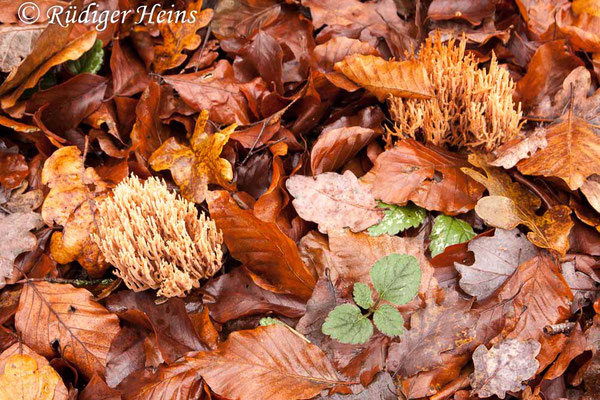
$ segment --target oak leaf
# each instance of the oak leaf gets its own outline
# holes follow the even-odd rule
[[[462,289],[471,296],[477,296],[478,300],[482,300],[489,296],[509,278],[520,265],[537,255],[537,250],[529,241],[525,239],[525,235],[516,229],[511,231],[497,228],[493,237],[479,236],[468,243],[468,250],[474,253],[475,261],[472,265],[454,264],[461,276],[459,284]]]
[[[101,201],[102,195],[108,190],[108,186],[93,168],[84,168],[84,162],[80,151],[75,145],[58,149],[46,160],[42,172],[41,181],[51,189],[42,206],[42,218],[47,225],[51,226],[55,223],[63,226],[63,232],[54,232],[51,241],[51,251],[55,260],[63,265],[76,260],[93,276],[101,276],[108,266],[98,247],[89,236],[96,232],[95,215],[95,201]]]
[[[67,284],[54,284],[46,282],[27,282],[24,286],[15,317],[15,326],[22,338],[23,342],[40,354],[47,357],[61,356],[76,366],[83,375],[89,378],[95,374],[104,375],[106,360],[110,345],[120,329],[117,316],[109,312],[102,306],[94,301],[91,293],[84,289],[79,289]]]
[[[234,189],[230,182],[233,178],[233,170],[231,164],[226,160],[220,157],[221,152],[229,137],[236,127],[236,123],[211,135],[205,131],[209,111],[202,111],[196,123],[193,134],[189,140],[189,144],[181,144],[175,137],[171,137],[158,148],[149,159],[149,163],[154,170],[159,171],[167,169],[171,171],[173,178],[180,188],[182,196],[189,201],[200,203],[204,201],[209,184],[216,184],[228,189]]]
[[[25,252],[34,250],[37,244],[37,238],[30,230],[41,227],[41,218],[39,214],[32,212],[19,212],[11,214],[0,214],[0,288],[6,284],[6,280],[13,276],[14,261],[18,255]]]
[[[529,175],[540,175],[548,177],[558,177],[565,181],[571,190],[576,190],[582,186],[586,178],[595,173],[600,173],[600,139],[593,131],[592,126],[585,120],[573,115],[573,111],[570,109],[564,121],[550,126],[546,129],[546,136],[548,144],[545,148],[539,150],[527,159],[520,161],[516,167],[523,173]]]
[[[61,379],[57,372],[49,365],[39,366],[37,361],[32,356],[21,354],[15,354],[8,359],[4,368],[4,372],[0,377],[0,399],[5,400],[13,399],[18,400],[51,400],[55,399],[55,389],[61,383]]]
[[[250,211],[241,209],[227,191],[208,192],[207,201],[211,217],[223,234],[225,243],[232,256],[242,262],[251,273],[253,280],[262,288],[276,292],[294,295],[305,300],[310,298],[316,279],[312,272],[302,261],[295,243],[281,231],[275,223],[262,221]]]
[[[352,172],[347,171],[342,175],[331,172],[320,174],[314,178],[298,175],[292,176],[286,181],[286,186],[291,195],[295,198],[292,203],[301,218],[308,221],[312,221],[318,224],[320,232],[325,233],[333,229],[339,229],[348,227],[354,232],[360,232],[377,223],[382,217],[381,211],[377,209],[377,205],[367,186],[359,182]]]
[[[182,64],[187,57],[181,52],[184,50],[195,50],[202,42],[201,37],[195,32],[209,24],[213,16],[213,9],[208,9],[202,10],[203,0],[189,3],[185,11],[187,15],[191,15],[195,14],[194,22],[167,21],[163,23],[158,23],[158,28],[164,40],[163,44],[154,47],[155,56],[153,62],[154,68],[157,73],[163,72],[169,69],[174,68]]]
[[[415,98],[424,99],[433,97],[433,93],[427,73],[423,65],[417,61],[387,61],[380,57],[370,55],[354,54],[335,64],[334,69],[342,73],[359,87],[363,87],[376,96],[381,103],[391,96],[407,98]]]
[[[380,154],[376,160],[371,172],[374,176],[373,183],[373,193],[375,197],[387,203],[398,204],[406,204],[409,200],[426,209],[439,211],[449,215],[454,215],[468,211],[473,208],[483,193],[484,187],[472,178],[462,172],[461,168],[468,166],[468,161],[459,156],[432,145],[427,146],[411,139],[406,139],[397,143],[395,147]]]
[[[527,238],[536,246],[554,250],[564,255],[569,248],[568,235],[573,224],[570,218],[571,209],[567,206],[561,205],[554,206],[548,210],[541,216],[537,215],[536,211],[541,205],[541,199],[518,183],[512,181],[508,174],[499,168],[486,166],[484,161],[475,156],[470,156],[469,160],[472,164],[481,168],[485,171],[485,175],[470,168],[462,168],[464,172],[488,189],[489,195],[479,200],[475,209],[478,215],[489,225],[507,230],[512,230],[522,223],[532,231],[527,234]]]
[[[474,392],[480,397],[488,397],[496,395],[501,399],[505,398],[506,392],[518,392],[526,388],[521,382],[534,377],[540,364],[535,358],[539,352],[541,347],[540,343],[534,340],[528,340],[524,342],[514,339],[508,339],[494,346],[488,350],[485,345],[481,345],[473,352],[474,373],[469,377]]]

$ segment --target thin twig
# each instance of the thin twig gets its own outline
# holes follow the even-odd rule
[[[71,284],[80,287],[102,285],[109,285],[115,282],[117,280],[113,278],[95,279],[90,280],[82,279],[76,279],[54,278],[29,278],[18,281],[17,283],[38,282],[47,282],[54,283]]]

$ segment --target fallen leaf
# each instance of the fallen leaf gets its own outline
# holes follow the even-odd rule
[[[105,371],[106,358],[111,343],[119,331],[119,321],[116,315],[109,312],[102,306],[93,300],[92,294],[84,289],[79,289],[67,284],[56,284],[45,282],[27,282],[24,286],[15,318],[15,326],[22,338],[23,342],[40,354],[47,357],[61,356],[73,364],[87,377],[91,377],[96,373],[103,376]]]
[[[311,152],[311,168],[314,176],[325,172],[336,171],[358,154],[358,152],[380,135],[373,130],[357,126],[353,126],[327,130],[321,134],[313,146]]]
[[[382,218],[382,213],[377,209],[375,201],[367,186],[358,181],[353,172],[347,171],[342,175],[331,172],[320,174],[315,178],[298,175],[291,176],[286,183],[286,188],[295,199],[291,202],[301,218],[308,221],[317,222],[320,232],[325,233],[329,231],[348,227],[354,232],[360,232],[377,223]]]
[[[427,99],[433,97],[431,85],[424,66],[419,61],[387,61],[380,57],[370,55],[354,54],[335,64],[335,70],[341,72],[349,79],[360,87],[363,87],[376,96],[381,103],[391,96],[407,98]]]
[[[110,66],[113,79],[113,94],[121,96],[130,96],[145,90],[149,83],[150,79],[142,62],[137,56],[126,42],[121,40],[114,40],[110,61]]]
[[[253,280],[262,288],[276,292],[294,295],[304,300],[310,298],[316,279],[312,272],[303,263],[300,257],[295,243],[284,234],[280,230],[275,223],[263,221],[254,216],[252,212],[240,208],[226,191],[209,192],[207,200],[211,217],[215,222],[218,229],[223,230],[224,241],[233,257],[241,261],[246,268],[252,273]]]
[[[208,184],[216,184],[229,189],[233,188],[230,182],[233,178],[233,170],[231,164],[225,159],[220,157],[223,148],[236,126],[235,124],[211,135],[205,131],[208,120],[209,111],[203,111],[198,118],[192,135],[189,139],[189,144],[182,144],[174,137],[168,138],[152,155],[148,161],[154,170],[159,171],[167,169],[171,171],[173,178],[180,188],[182,196],[187,200],[197,203],[202,203],[205,199]]]
[[[593,209],[600,213],[600,176],[596,175],[592,175],[584,182],[580,189],[585,196],[589,202]]]
[[[591,300],[592,302],[597,296],[597,286],[595,281],[588,275],[575,269],[577,260],[561,263],[561,272],[565,280],[568,284],[572,292],[574,297],[571,309],[574,313],[581,307],[582,307]],[[595,274],[592,269],[591,273]]]
[[[0,399],[37,400],[51,400],[55,399],[55,390],[61,379],[57,372],[49,365],[39,366],[35,359],[30,356],[26,355],[15,354],[8,359],[4,368],[4,372],[0,377]]]
[[[499,147],[495,152],[497,157],[490,165],[509,169],[515,166],[521,160],[531,157],[537,151],[540,149],[544,149],[548,144],[546,137],[546,133],[545,129],[537,127],[531,134],[524,138],[514,139]]]
[[[203,1],[199,0],[194,2],[189,3],[185,11],[187,15],[196,15],[193,22],[168,21],[158,24],[158,28],[163,38],[163,43],[154,47],[155,56],[153,61],[154,69],[157,73],[161,73],[167,70],[177,67],[183,63],[188,56],[182,54],[182,50],[194,50],[201,44],[202,40],[200,36],[196,34],[198,30],[208,25],[213,17],[213,10],[209,8],[202,10]]]
[[[468,294],[482,300],[489,296],[509,278],[519,266],[537,255],[538,251],[525,237],[525,235],[516,229],[509,231],[498,228],[492,237],[478,237],[468,242],[468,250],[474,253],[475,261],[472,265],[454,264],[461,276],[459,283],[460,287]]]
[[[499,168],[485,166],[483,161],[473,156],[468,159],[475,165],[485,170],[485,175],[469,168],[462,168],[464,172],[488,189],[489,195],[479,200],[475,209],[478,215],[489,225],[507,230],[511,230],[521,223],[526,226],[532,231],[527,234],[527,238],[537,247],[552,249],[563,255],[567,252],[569,247],[568,236],[573,224],[570,218],[571,209],[567,206],[561,205],[553,206],[541,216],[536,215],[536,210],[541,206],[541,200],[535,195],[518,183],[512,181],[508,174]]]
[[[230,1],[220,2],[216,5],[213,19],[211,23],[212,30],[216,37],[221,40],[236,37],[241,37],[245,38],[252,37],[255,32],[268,26],[274,23],[279,16],[281,11],[282,5],[274,1],[265,1],[257,2],[249,0],[228,0]]]
[[[540,343],[534,340],[529,340],[524,342],[514,339],[508,339],[494,346],[488,350],[485,345],[480,345],[473,353],[474,372],[470,377],[470,382],[474,392],[480,397],[488,397],[496,395],[501,399],[505,398],[507,392],[519,392],[527,386],[521,383],[535,376],[539,363],[535,358],[539,352],[541,347]]]
[[[483,193],[484,187],[472,178],[462,172],[461,168],[469,166],[467,160],[455,154],[434,146],[421,144],[411,139],[406,139],[399,142],[391,149],[384,152],[378,156],[371,172],[374,176],[373,183],[373,193],[376,198],[391,204],[406,204],[409,200],[426,209],[440,211],[449,215],[454,215],[466,212],[473,208]]]
[[[17,66],[31,53],[36,41],[44,28],[37,26],[17,26],[5,25],[0,30],[0,71],[5,72],[11,72],[12,69]]]
[[[562,5],[566,3],[566,0],[553,0],[549,1],[541,0],[517,0],[516,3],[520,12],[527,24],[529,31],[533,33],[535,37],[541,36],[554,21],[554,16],[557,9]]]
[[[77,261],[93,276],[101,276],[108,266],[98,247],[89,236],[96,231],[94,202],[109,189],[92,167],[86,168],[80,151],[75,145],[56,150],[45,162],[41,177],[42,183],[51,188],[42,206],[42,217],[45,223],[50,226],[56,223],[63,226],[63,232],[54,232],[51,241],[51,251],[54,258],[59,263],[66,264],[73,261]]]
[[[342,61],[347,57],[354,54],[369,55],[377,56],[380,55],[378,50],[370,44],[357,39],[354,39],[343,36],[338,36],[332,38],[326,42],[315,47],[313,53],[315,58],[315,62],[319,70],[324,73],[332,73],[334,70],[334,65],[338,62]]]
[[[35,235],[29,231],[33,229],[40,228],[42,220],[40,214],[32,212],[23,213],[18,212],[11,214],[6,214],[0,213],[0,288],[5,286],[6,280],[13,276],[14,262],[17,256],[25,252],[35,250],[37,243],[37,239]]]
[[[427,13],[428,18],[430,18],[435,21],[442,20],[447,20],[457,18],[464,19],[473,25],[477,25],[481,24],[483,20],[492,16],[496,9],[494,2],[489,0],[482,0],[464,3],[445,0],[433,0],[429,6]]]
[[[89,381],[84,390],[82,390],[77,400],[121,400],[121,395],[119,391],[114,389],[111,389],[98,375],[94,375],[90,381]]]

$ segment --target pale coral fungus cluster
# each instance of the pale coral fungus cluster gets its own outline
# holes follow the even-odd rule
[[[390,131],[391,136],[407,137],[418,139],[438,145],[490,151],[513,138],[520,132],[522,114],[520,104],[516,105],[512,96],[515,85],[507,70],[499,66],[494,53],[488,69],[479,69],[473,53],[465,54],[466,41],[464,38],[457,46],[453,38],[446,43],[442,43],[439,36],[427,39],[420,49],[417,55],[410,55],[411,59],[419,61],[425,68],[434,92],[433,99],[404,99],[397,97],[390,97],[390,111],[396,125],[394,130]]]
[[[213,276],[221,267],[223,238],[212,220],[203,214],[199,214],[194,204],[169,191],[165,183],[160,179],[152,177],[144,182],[133,176],[124,180],[114,189],[112,197],[97,204],[99,217],[97,218],[98,234],[93,237],[107,260],[116,267],[116,273],[128,287],[136,291],[148,289],[158,289],[157,295],[167,297],[184,296],[190,289],[199,287],[199,280]]]

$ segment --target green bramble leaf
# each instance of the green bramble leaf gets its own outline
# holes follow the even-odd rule
[[[322,327],[322,333],[323,333],[342,343],[351,344],[357,344],[366,342],[371,336],[373,332],[373,326],[371,321],[361,313],[361,310],[355,305],[346,303],[335,307],[328,315]]]
[[[369,228],[368,231],[371,236],[379,236],[384,234],[395,235],[409,228],[418,226],[423,222],[426,215],[426,210],[411,203],[404,206],[399,206],[391,204],[387,204],[383,202],[379,202],[378,207],[384,209],[384,218],[377,224]]]
[[[103,43],[99,38],[94,44],[91,49],[84,53],[79,59],[75,60],[67,61],[65,65],[67,69],[71,74],[75,75],[83,73],[89,73],[94,74],[98,72],[102,65],[104,56]]]
[[[375,290],[379,293],[381,298],[397,305],[406,304],[416,296],[420,284],[421,276],[421,271],[417,259],[411,255],[391,254],[378,260],[371,269],[370,274]]]
[[[448,246],[468,241],[476,235],[471,226],[466,222],[462,220],[444,215],[440,215],[435,218],[431,234],[430,235],[431,242],[429,247],[431,252],[431,256],[433,257],[443,252]]]
[[[353,297],[356,304],[360,307],[364,309],[369,309],[374,303],[372,296],[372,292],[369,286],[363,283],[358,282],[354,284],[353,293]]]
[[[383,304],[374,312],[373,319],[375,325],[382,333],[388,336],[397,336],[402,334],[404,330],[403,325],[404,322],[401,313],[395,308],[388,304]]]
[[[276,318],[268,317],[264,317],[260,319],[259,324],[261,326],[276,325],[274,324],[284,325],[288,325]]]

